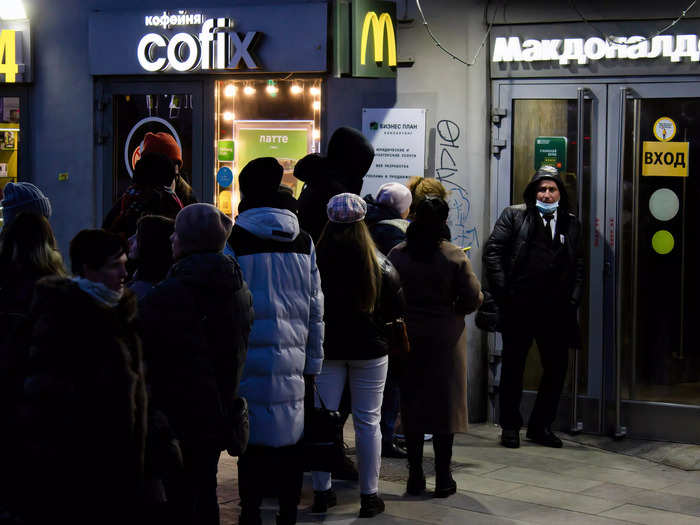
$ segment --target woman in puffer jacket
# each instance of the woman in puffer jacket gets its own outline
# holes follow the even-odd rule
[[[389,261],[376,249],[364,220],[367,209],[365,201],[355,194],[343,193],[330,199],[327,208],[328,220],[318,244],[318,261],[324,296],[325,325],[324,356],[323,368],[316,380],[318,394],[330,410],[338,408],[347,376],[349,380],[359,468],[361,503],[360,517],[372,517],[384,511],[384,504],[378,493],[381,447],[380,414],[388,364],[387,324],[403,315],[404,303],[398,274]],[[331,487],[331,474],[327,472],[313,472],[314,500],[312,512],[321,514],[336,503],[336,496]]]

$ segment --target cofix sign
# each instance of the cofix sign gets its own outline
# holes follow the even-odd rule
[[[30,42],[29,23],[26,19],[16,21],[0,21],[0,84],[5,83],[12,83],[27,82],[31,81],[31,70],[29,62],[31,54],[30,51]]]
[[[241,71],[292,72],[324,72],[327,67],[327,46],[328,8],[327,3],[267,4],[264,9],[252,5],[223,8],[190,8],[174,11],[147,12],[102,11],[91,13],[89,21],[89,65],[91,75],[200,74],[228,74]]]

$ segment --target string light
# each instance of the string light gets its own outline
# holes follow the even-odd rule
[[[230,98],[235,96],[237,89],[235,85],[233,84],[227,84],[224,90],[224,94],[225,96]]]
[[[266,87],[266,91],[269,95],[274,96],[276,96],[279,90],[279,89],[276,84],[276,82],[272,80],[268,80],[268,84]]]
[[[255,88],[249,85],[246,85],[243,91],[245,95],[250,96],[256,93],[256,92]]]
[[[321,106],[320,100],[319,102],[318,100],[313,102],[312,106],[314,110],[320,110]]]
[[[299,95],[300,94],[304,91],[302,87],[297,84],[293,84],[290,88],[290,92],[295,95]]]
[[[235,116],[233,112],[229,111],[225,111],[223,114],[223,120],[227,121],[231,121],[234,120]]]
[[[320,130],[316,129],[313,129],[312,134],[313,141],[314,140],[319,140],[320,138]]]
[[[310,94],[314,96],[318,96],[320,93],[320,88],[319,88],[315,86],[309,89]]]

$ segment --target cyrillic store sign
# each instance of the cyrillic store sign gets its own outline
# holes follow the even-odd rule
[[[16,20],[14,21],[0,21],[0,83],[21,83],[32,81],[30,62],[31,55],[30,46],[30,32],[28,20]]]
[[[491,68],[492,78],[572,75],[587,76],[670,74],[700,74],[700,22],[685,19],[674,27],[674,33],[659,35],[649,38],[643,35],[655,34],[655,24],[647,22],[596,23],[595,27],[601,32],[593,35],[591,26],[584,24],[550,24],[543,26],[500,26],[493,29],[491,41]]]
[[[327,8],[325,3],[267,5],[264,9],[254,6],[133,13],[115,12],[96,12],[91,15],[89,23],[89,49],[90,71],[92,75],[186,73],[227,73],[243,71],[293,72],[318,72],[326,70]]]

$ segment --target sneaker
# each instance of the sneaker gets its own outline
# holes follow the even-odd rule
[[[359,515],[360,518],[370,518],[382,513],[385,509],[385,505],[382,499],[375,493],[371,494],[361,494],[361,507]]]
[[[313,514],[325,514],[329,508],[337,505],[337,495],[333,489],[329,489],[325,491],[314,491],[314,497],[311,512]]]

